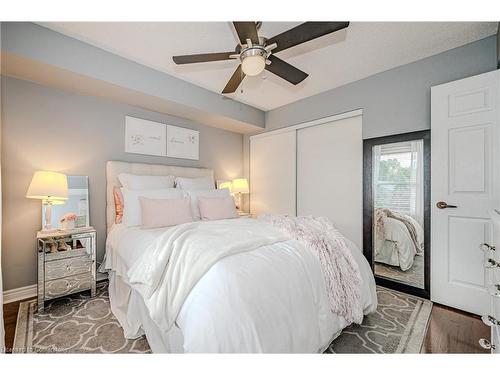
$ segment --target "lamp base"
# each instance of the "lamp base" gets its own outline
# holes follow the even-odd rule
[[[235,202],[236,208],[238,212],[241,211],[242,207],[240,206],[242,205],[241,202],[242,202],[241,197],[241,193],[235,193]]]

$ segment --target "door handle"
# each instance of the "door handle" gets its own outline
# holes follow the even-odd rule
[[[440,201],[436,203],[436,207],[440,209],[451,208],[457,208],[457,206],[455,205],[448,205],[446,202]]]

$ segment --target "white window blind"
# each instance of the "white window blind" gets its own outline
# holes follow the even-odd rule
[[[378,169],[374,173],[374,202],[376,208],[387,208],[404,214],[411,215],[417,211],[417,184],[419,183],[412,172],[417,169],[418,157],[417,152],[413,151],[411,142],[402,142],[402,143],[383,145],[374,147],[374,168]]]

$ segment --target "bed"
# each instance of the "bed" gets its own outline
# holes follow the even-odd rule
[[[375,213],[375,262],[383,263],[393,266],[399,267],[402,271],[406,271],[412,268],[414,262],[415,256],[423,256],[424,246],[424,232],[422,227],[415,219],[408,215],[401,214],[391,210],[376,208]],[[413,239],[409,229],[409,225],[414,233]]]
[[[328,303],[325,284],[318,259],[298,241],[288,238],[265,237],[266,227],[258,220],[247,218],[219,220],[183,224],[174,228],[142,229],[114,223],[113,187],[119,186],[118,174],[124,172],[137,174],[172,175],[183,177],[213,176],[213,170],[119,162],[107,163],[107,233],[105,267],[109,273],[109,293],[111,308],[122,327],[127,338],[135,338],[145,334],[152,351],[156,353],[221,353],[226,352],[251,353],[313,353],[323,351],[350,323],[344,318],[332,312]],[[240,242],[239,250],[226,254],[209,267],[200,271],[200,265],[191,269],[183,263],[173,273],[185,275],[174,283],[165,277],[160,265],[174,262],[152,251],[157,243],[170,240],[174,237],[198,242],[200,246],[227,247]],[[362,253],[352,242],[346,241],[359,268],[362,280],[360,297],[364,315],[375,311],[377,303],[373,273]],[[171,297],[180,294],[179,290],[185,290],[185,297],[178,301]],[[188,285],[191,275],[199,272],[201,276]],[[166,295],[175,301],[168,305]],[[251,248],[240,250],[251,243]],[[212,231],[221,235],[211,236]],[[256,244],[255,239],[264,239]]]

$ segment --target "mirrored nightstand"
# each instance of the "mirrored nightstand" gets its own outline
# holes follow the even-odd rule
[[[49,233],[37,232],[38,273],[38,311],[43,311],[45,301],[82,291],[90,290],[91,296],[95,296],[96,286],[96,232],[94,228],[89,227],[69,230],[60,230]]]

